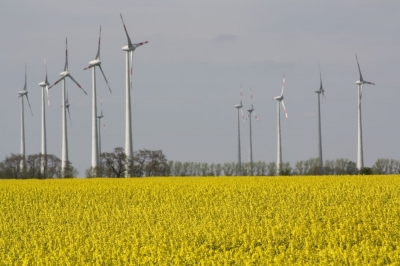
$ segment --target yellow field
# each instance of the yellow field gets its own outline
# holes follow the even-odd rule
[[[365,265],[369,263],[376,265],[387,264],[400,265],[400,176],[391,176],[270,177],[183,178],[109,179],[28,180],[24,181],[0,180],[0,265],[80,265],[84,264],[119,265],[125,264],[165,265],[233,265],[300,264]]]

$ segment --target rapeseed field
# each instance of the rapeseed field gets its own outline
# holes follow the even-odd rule
[[[317,264],[346,265],[400,265],[400,176],[385,176],[254,177],[218,177],[200,178],[196,177],[178,178],[105,179],[27,180],[0,180],[0,265],[258,265],[313,265]]]

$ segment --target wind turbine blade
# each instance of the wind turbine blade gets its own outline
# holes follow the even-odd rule
[[[99,65],[99,67],[104,78],[110,91],[111,94],[112,92],[112,91],[107,80],[105,75],[102,69],[101,65]]]
[[[282,87],[281,96],[280,94],[281,98],[283,95],[285,84],[285,73],[283,77]]]
[[[49,85],[47,71],[47,62],[45,57],[44,60],[44,61],[46,73],[45,83],[48,85]]]
[[[371,82],[365,81],[362,83],[367,84],[374,85],[376,84]]]
[[[250,95],[251,101],[253,104],[253,98],[252,89],[250,86]]]
[[[69,107],[68,105],[67,110],[70,122],[71,127],[72,125],[71,117],[70,114]]]
[[[49,87],[47,88],[50,89],[57,84],[66,77],[64,76],[62,77],[58,80],[52,85]]]
[[[95,59],[98,60],[96,59],[100,59],[100,49],[101,35],[101,26],[100,26],[99,41],[98,45],[98,49],[97,54]]]
[[[95,66],[94,65],[90,65],[87,67],[83,69],[86,70],[91,68]]]
[[[283,107],[286,118],[288,118],[288,116],[284,103],[283,99],[281,102]]]
[[[360,102],[362,98],[363,85],[364,84],[361,84],[360,95]]]
[[[87,95],[86,91],[82,89],[82,88],[77,82],[70,74],[69,76],[74,83]]]
[[[27,90],[27,66],[25,63],[25,77],[24,90]]]
[[[148,43],[148,41],[143,42],[132,45],[136,48],[143,45]]]
[[[255,119],[256,117],[257,122],[259,122],[258,116],[256,114],[254,110],[253,112]]]
[[[48,106],[50,106],[50,102],[49,91],[49,87],[50,86],[46,85],[46,92],[47,96]]]
[[[130,89],[132,89],[132,83],[133,67],[133,51],[130,51],[131,59],[130,74]]]
[[[103,112],[103,103],[102,96],[100,100],[101,102],[101,113],[99,119],[99,124],[101,120],[101,119],[104,119]],[[106,129],[105,121],[103,120],[103,124],[103,128]]]
[[[127,38],[128,42],[128,46],[131,47],[133,46],[127,31],[123,18],[121,12],[120,15],[124,28]]]
[[[242,116],[243,123],[245,123],[246,120],[244,115],[243,110],[244,109],[240,108]]]
[[[28,105],[29,105],[32,117],[33,117],[33,113],[31,107],[28,96],[26,93],[25,95],[27,99]]]
[[[68,69],[68,54],[67,41],[67,37],[66,40],[66,58],[64,70],[65,71],[69,70]]]
[[[363,81],[362,74],[361,75],[360,65],[359,64],[357,55],[355,54],[358,67],[360,78],[360,79],[358,80]]]
[[[320,90],[323,91],[322,78],[322,74],[320,65],[319,64],[320,74]]]

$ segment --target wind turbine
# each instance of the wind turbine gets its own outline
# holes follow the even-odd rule
[[[45,91],[46,89],[48,103],[49,105],[48,90],[49,84],[47,76],[47,65],[46,58],[44,61],[46,73],[45,81],[41,82],[38,84],[42,89],[42,133],[41,142],[42,140],[41,147],[41,156],[42,154],[41,161],[41,166],[40,171],[42,175],[43,177],[45,173],[46,162],[47,150],[46,133],[46,129],[45,108],[45,101],[46,103],[45,95]]]
[[[287,112],[283,101],[284,97],[283,95],[285,83],[285,75],[284,75],[282,84],[282,88],[281,95],[279,96],[274,97],[274,100],[278,101],[277,102],[277,175],[280,175],[282,166],[282,157],[281,140],[281,136],[280,117],[280,104],[281,102],[286,118],[288,118]]]
[[[30,104],[28,96],[27,85],[27,73],[26,64],[25,67],[25,81],[24,88],[23,90],[18,92],[19,96],[20,99],[21,97],[21,152],[22,160],[20,166],[21,171],[22,173],[25,169],[25,160],[26,162],[25,155],[25,137],[24,118],[24,102],[23,97],[25,96],[29,105],[32,116],[33,116],[32,110]]]
[[[101,112],[99,116],[97,116],[98,122],[98,151],[99,165],[101,161],[101,120],[104,116],[103,117],[102,100],[101,98]],[[103,126],[105,129],[105,125],[103,122]]]
[[[247,110],[249,113],[247,118],[249,118],[249,122],[250,136],[250,167],[251,169],[250,174],[252,177],[253,173],[253,162],[252,145],[252,129],[251,118],[252,112],[258,122],[258,118],[255,112],[253,111],[255,110],[253,106],[253,97],[251,88],[250,87],[251,99],[251,103],[252,101],[251,108],[248,110]]]
[[[132,87],[132,77],[133,69],[132,71],[133,63],[133,53],[136,48],[145,44],[149,42],[147,41],[135,44],[132,43],[128,34],[121,12],[120,15],[124,28],[127,38],[128,44],[121,49],[126,52],[126,130],[125,149],[125,153],[127,157],[127,165],[129,160],[133,158],[132,132],[131,117],[131,105],[130,90]],[[126,173],[126,177],[129,177],[131,175],[127,169]]]
[[[87,96],[87,94],[72,76],[68,70],[68,59],[67,38],[66,41],[66,58],[64,70],[60,73],[61,78],[58,80],[52,85],[48,88],[50,89],[61,81],[63,81],[62,84],[62,177],[66,176],[65,175],[65,169],[68,165],[66,164],[69,162],[68,155],[68,148],[67,129],[67,125],[66,110],[69,106],[69,105],[66,99],[66,78],[69,77]],[[68,111],[69,113],[69,108]]]
[[[363,153],[362,132],[361,108],[361,102],[363,86],[365,84],[375,85],[374,83],[370,82],[364,80],[361,73],[360,67],[357,56],[355,54],[358,67],[359,73],[360,76],[358,81],[354,83],[358,85],[358,147],[357,166],[358,170],[362,170],[360,169],[364,168]]]
[[[104,73],[101,67],[100,54],[101,29],[100,25],[100,30],[98,48],[97,54],[95,60],[90,61],[88,66],[84,70],[92,68],[92,161],[91,165],[92,169],[94,175],[96,175],[95,170],[99,162],[98,142],[97,127],[97,108],[96,85],[96,66],[99,68],[104,78],[111,93],[112,93],[111,89],[106,78]]]
[[[321,68],[320,70],[320,89],[316,91],[315,91],[318,95],[318,138],[318,155],[320,166],[320,174],[323,174],[323,166],[322,147],[321,126],[321,110],[320,105],[321,97],[324,97],[325,99],[324,91],[322,83],[322,79]]]
[[[244,113],[243,115],[242,94],[242,88],[241,91],[241,99],[240,104],[236,104],[234,107],[237,109],[238,117],[238,175],[240,176],[242,175],[241,162],[241,152],[240,135],[240,115],[239,110],[241,111],[242,117],[243,122],[245,122]]]

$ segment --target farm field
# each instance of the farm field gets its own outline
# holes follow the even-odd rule
[[[400,265],[400,175],[384,176],[246,177],[209,177],[118,179],[14,180],[0,180],[0,265],[128,265],[282,265],[349,264]]]

